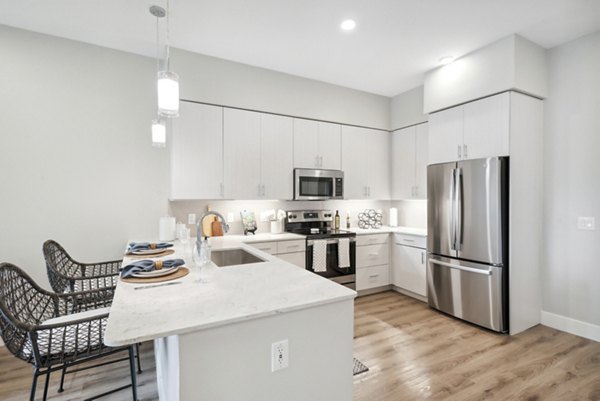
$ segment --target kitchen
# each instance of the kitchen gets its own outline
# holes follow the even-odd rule
[[[369,198],[368,192],[375,193],[377,184],[366,173],[361,181],[352,178],[378,166],[380,145],[361,139],[362,130],[392,132],[392,138],[408,138],[415,147],[430,148],[432,140],[431,111],[444,110],[515,88],[543,98],[543,141],[533,146],[524,144],[523,150],[543,158],[543,173],[539,177],[541,233],[539,282],[541,323],[547,326],[598,341],[598,274],[591,249],[599,240],[597,232],[577,229],[578,218],[598,215],[597,159],[593,152],[598,146],[595,106],[598,102],[598,8],[586,2],[562,3],[548,12],[547,19],[558,14],[570,21],[571,30],[533,28],[531,20],[492,32],[479,32],[481,39],[466,43],[454,56],[487,65],[481,76],[470,75],[469,85],[459,81],[439,92],[435,74],[422,74],[439,69],[438,59],[450,50],[430,45],[436,54],[414,79],[406,78],[398,90],[378,88],[374,75],[361,79],[369,88],[338,81],[327,63],[321,66],[324,76],[273,65],[264,69],[212,50],[190,51],[193,47],[177,27],[186,20],[173,1],[171,69],[181,77],[181,118],[173,119],[165,150],[150,146],[149,124],[156,112],[155,21],[145,6],[130,11],[144,28],[145,50],[129,50],[119,36],[110,36],[106,27],[94,34],[84,28],[92,13],[82,6],[80,22],[73,21],[56,31],[42,16],[58,15],[56,10],[12,5],[0,20],[0,40],[7,56],[0,69],[8,79],[2,82],[2,177],[7,189],[2,199],[2,259],[24,268],[41,286],[48,286],[40,244],[52,237],[60,242],[78,259],[92,261],[119,258],[128,239],[158,238],[158,218],[169,215],[186,224],[189,214],[203,215],[209,203],[212,209],[233,217],[230,234],[242,235],[240,212],[249,209],[256,213],[259,234],[270,233],[270,221],[260,221],[261,211],[312,209],[340,211],[343,224],[349,211],[351,231],[358,227],[358,214],[367,209],[382,210],[384,226],[389,226],[389,209],[398,209],[398,225],[427,230],[427,201],[419,190],[425,177],[410,172],[416,152],[404,144],[389,154],[388,193]],[[338,124],[341,139],[336,164],[346,177],[345,200],[292,201],[290,197],[258,196],[259,179],[234,188],[242,195],[193,194],[192,198],[173,200],[173,152],[181,145],[173,132],[185,121],[185,106],[221,108],[223,113],[250,115],[240,126],[252,121],[252,113],[290,118],[292,134],[286,142],[293,156],[283,161],[294,164],[296,148],[313,141],[296,142],[295,133],[302,129],[307,139],[313,123]],[[224,160],[239,160],[237,154],[227,154],[227,143],[187,149],[201,165],[203,183],[219,181],[219,164],[223,169],[223,180],[262,175],[257,163],[226,164]],[[522,88],[543,73],[527,71],[513,81],[503,73],[519,63],[521,54],[511,55],[510,47],[521,40],[516,32],[546,48],[547,92],[535,93],[540,87]],[[370,327],[355,328],[355,344],[366,356],[356,355],[371,371],[357,378],[366,389],[381,370],[361,336],[380,326],[373,320]],[[242,21],[241,9],[263,22],[264,14],[241,7],[231,15],[219,10],[197,12],[204,27],[216,29],[210,18],[226,23],[230,32],[237,32],[232,15]],[[336,25],[343,16],[330,15],[335,46],[345,49],[368,30],[360,26],[369,11],[355,6],[361,13],[355,33],[339,33]],[[231,39],[206,32],[197,39],[224,49]],[[417,18],[407,2],[405,15],[399,5],[386,5],[404,18]],[[293,167],[316,167],[287,165],[283,185],[292,186]],[[526,14],[514,1],[501,15]],[[417,142],[423,125],[429,125],[428,144]],[[436,28],[424,17],[422,27],[414,27],[416,33]],[[527,197],[532,187],[524,186],[510,194]],[[326,50],[318,57],[316,47],[312,55],[324,64],[328,59]],[[364,52],[351,63],[360,69]],[[208,155],[224,154],[217,165]],[[367,298],[359,297],[356,303],[368,307]],[[388,261],[375,266],[392,266],[393,254]],[[361,394],[361,383],[355,384],[355,394]],[[343,141],[346,136],[359,139],[351,143]],[[426,384],[415,381],[415,388],[426,388]],[[451,14],[461,22],[458,8]],[[194,190],[206,190],[206,186],[192,185]],[[441,10],[430,19],[439,22]],[[390,250],[395,237],[387,235]],[[406,299],[408,311],[417,308]],[[489,4],[479,10],[486,16]],[[286,145],[277,141],[277,152]],[[256,158],[262,150],[250,152]],[[398,55],[404,61],[410,54]]]

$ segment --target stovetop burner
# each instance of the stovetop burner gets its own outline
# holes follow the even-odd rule
[[[307,238],[314,239],[332,238],[353,237],[357,234],[347,230],[336,230],[331,227],[333,216],[332,210],[303,210],[301,211],[288,211],[285,223],[285,231],[307,236]]]

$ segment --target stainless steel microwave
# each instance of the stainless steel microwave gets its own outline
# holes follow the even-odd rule
[[[343,199],[344,179],[344,175],[343,171],[338,170],[308,169],[296,168],[294,171],[294,200],[316,200],[339,199]]]

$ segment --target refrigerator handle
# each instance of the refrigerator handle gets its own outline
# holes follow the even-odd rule
[[[448,226],[450,229],[451,234],[450,237],[450,249],[454,251],[456,248],[456,230],[454,225],[455,223],[454,215],[455,213],[455,203],[454,205],[455,197],[455,191],[456,187],[455,182],[455,175],[456,169],[452,169],[451,173],[450,188],[449,195],[450,193],[450,213],[448,213]]]
[[[463,215],[462,210],[463,206],[462,179],[462,169],[457,167],[456,172],[456,187],[455,191],[456,201],[456,214],[455,212],[456,219],[455,223],[456,227],[456,250],[459,251],[461,250],[463,241],[462,234]]]

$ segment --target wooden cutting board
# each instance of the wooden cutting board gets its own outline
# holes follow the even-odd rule
[[[212,231],[212,236],[214,237],[219,236],[223,236],[223,231],[221,223],[215,218],[211,225]]]
[[[202,230],[203,234],[205,237],[209,237],[213,236],[212,228],[212,224],[215,220],[217,216],[211,215],[207,216],[206,215],[202,221]]]

